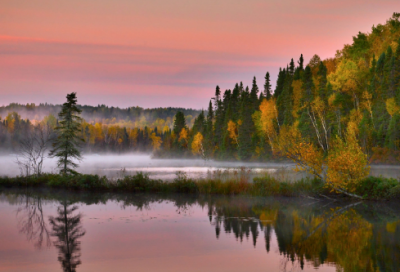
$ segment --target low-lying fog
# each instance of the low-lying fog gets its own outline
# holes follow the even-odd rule
[[[103,155],[91,154],[89,155],[83,155],[83,159],[79,164],[78,172],[86,174],[92,174],[105,175],[111,178],[120,177],[141,172],[147,173],[152,178],[167,180],[173,180],[176,176],[176,172],[180,171],[185,173],[189,176],[195,178],[205,177],[217,170],[226,171],[224,170],[234,171],[241,167],[245,167],[249,170],[251,176],[263,175],[267,172],[273,175],[281,176],[283,178],[295,179],[304,175],[293,172],[294,164],[277,163],[235,162],[211,161],[205,161],[198,159],[152,159],[150,155],[137,154],[121,155]],[[20,171],[16,161],[16,154],[0,155],[0,176],[13,176],[20,175]],[[377,176],[381,175],[387,177],[400,178],[400,166],[371,166],[371,175]],[[59,172],[56,168],[56,159],[49,158],[44,160],[43,172]]]

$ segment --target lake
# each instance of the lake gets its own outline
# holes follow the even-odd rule
[[[124,271],[316,271],[400,271],[400,202],[332,202],[301,198],[253,198],[240,196],[220,197],[186,195],[112,194],[65,192],[41,189],[3,189],[0,193],[0,271],[77,271],[81,272]]]

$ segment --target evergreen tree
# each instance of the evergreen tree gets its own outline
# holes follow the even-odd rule
[[[287,71],[288,71],[289,75],[293,77],[295,69],[295,67],[294,63],[293,58],[292,58]]]
[[[80,149],[80,144],[85,141],[80,137],[82,118],[78,115],[82,112],[77,106],[77,102],[76,93],[71,93],[66,96],[67,102],[63,104],[61,111],[58,115],[60,119],[56,128],[59,134],[54,143],[53,144],[53,149],[50,153],[50,156],[58,157],[58,161],[57,165],[60,169],[60,173],[65,174],[76,174],[76,171],[72,170],[78,166],[72,159],[81,159]]]
[[[220,92],[220,88],[217,84],[215,92],[215,110],[217,110],[218,104],[218,103],[220,100],[221,90]]]
[[[278,75],[276,87],[274,93],[274,97],[277,98],[280,96],[283,90],[283,88],[285,80],[286,75],[286,71],[284,68],[283,70],[280,68]]]
[[[264,92],[264,97],[269,100],[272,97],[271,90],[270,76],[269,72],[267,72],[265,77]]]
[[[303,79],[303,87],[304,93],[303,98],[303,102],[307,104],[307,105],[312,102],[314,98],[314,94],[313,92],[314,86],[311,69],[310,66],[307,65],[304,72]]]
[[[297,67],[301,70],[304,70],[304,61],[303,54],[301,54],[301,55],[298,62],[299,66]]]
[[[257,110],[259,105],[259,101],[258,96],[259,89],[257,85],[256,79],[255,75],[253,78],[251,91],[250,94],[250,99],[254,110]]]
[[[318,67],[318,71],[317,75],[319,80],[318,91],[318,93],[321,98],[324,102],[326,102],[325,104],[327,104],[327,100],[329,95],[327,92],[326,88],[327,86],[327,69],[323,62],[321,61]]]
[[[184,114],[180,111],[178,111],[175,116],[173,131],[178,138],[179,136],[179,134],[183,128],[187,128],[186,126],[186,122]]]
[[[208,158],[211,154],[213,150],[214,144],[213,146],[214,135],[213,122],[214,118],[214,114],[211,100],[210,99],[208,110],[206,122],[206,129],[204,142],[204,146],[206,154],[206,155]]]
[[[253,151],[252,141],[252,137],[254,130],[254,126],[253,122],[252,117],[253,110],[250,101],[250,97],[248,91],[245,91],[243,94],[241,109],[241,118],[240,116],[241,123],[238,130],[238,140],[239,144],[238,153],[240,159],[245,161],[250,159],[252,155]]]

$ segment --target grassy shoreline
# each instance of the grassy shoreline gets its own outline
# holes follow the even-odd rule
[[[134,175],[126,176],[116,179],[109,179],[104,176],[80,174],[72,176],[65,176],[57,174],[44,174],[38,177],[31,176],[29,177],[0,177],[0,188],[15,187],[40,187],[57,188],[69,190],[98,191],[123,192],[129,192],[136,193],[140,192],[159,193],[174,193],[229,195],[268,196],[304,197],[329,198],[343,197],[326,188],[320,180],[306,178],[294,182],[277,180],[277,179],[268,175],[256,178],[251,182],[248,176],[241,174],[231,177],[226,177],[219,175],[202,179],[195,179],[189,178],[183,173],[177,173],[177,177],[172,181],[168,182],[150,178],[145,174],[140,172]],[[368,177],[360,182],[355,192],[367,200],[384,200],[400,198],[400,184],[397,180],[380,177]]]

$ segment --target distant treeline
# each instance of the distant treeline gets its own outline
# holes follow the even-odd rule
[[[84,105],[77,106],[82,110],[82,116],[85,120],[82,124],[82,135],[86,142],[82,144],[83,152],[150,152],[154,149],[152,143],[157,140],[154,135],[163,136],[163,132],[172,129],[174,117],[178,112],[183,112],[188,123],[190,125],[201,111],[192,109],[176,108],[169,107],[165,108],[144,109],[139,107],[132,107],[124,109],[102,105],[96,107]],[[25,105],[13,103],[7,106],[0,107],[0,149],[12,152],[18,152],[21,142],[35,126],[39,125],[51,130],[56,128],[58,115],[61,109],[61,105],[43,104],[35,105],[34,103]]]
[[[105,105],[92,106],[84,105],[77,106],[83,111],[81,115],[88,123],[117,124],[132,127],[140,127],[151,126],[159,119],[172,122],[173,118],[176,114],[179,111],[183,112],[189,122],[201,112],[200,110],[170,107],[164,108],[158,108],[146,109],[139,107],[120,108],[118,107],[109,107]],[[31,121],[38,121],[43,120],[46,116],[51,115],[57,116],[61,109],[61,105],[56,105],[44,103],[37,105],[33,103],[24,104],[12,103],[8,105],[0,107],[0,117],[4,118],[10,113],[17,112],[22,119],[28,119]]]

